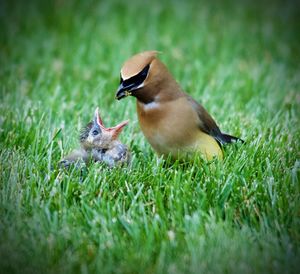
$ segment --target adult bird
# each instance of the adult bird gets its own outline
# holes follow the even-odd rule
[[[166,156],[170,155],[176,159],[186,158],[199,152],[204,159],[211,160],[215,157],[222,159],[223,157],[222,145],[240,140],[242,142],[242,140],[236,137],[222,133],[214,120],[205,109],[202,105],[195,101],[192,97],[185,93],[162,62],[157,57],[157,51],[146,51],[133,56],[124,63],[120,75],[120,84],[115,97],[119,100],[128,96],[134,96],[137,100],[137,111],[139,123],[142,131],[148,141],[155,151],[160,155]]]

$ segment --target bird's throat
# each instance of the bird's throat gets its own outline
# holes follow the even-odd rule
[[[153,93],[148,91],[144,89],[146,88],[142,88],[137,90],[132,91],[132,96],[136,97],[138,101],[144,104],[149,104],[155,101],[155,95]]]

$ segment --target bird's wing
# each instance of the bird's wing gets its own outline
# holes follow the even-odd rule
[[[226,134],[223,134],[214,120],[202,105],[201,105],[191,97],[187,95],[187,100],[191,105],[193,109],[197,112],[199,119],[199,128],[204,132],[208,134],[214,138],[220,145],[222,144],[231,143],[235,141],[240,140],[239,138]]]

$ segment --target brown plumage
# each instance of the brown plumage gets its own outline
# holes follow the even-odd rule
[[[167,155],[171,154],[174,158],[188,157],[196,152],[200,152],[203,157],[210,160],[214,157],[221,158],[224,156],[220,145],[236,141],[241,139],[222,133],[216,123],[203,106],[198,103],[191,97],[184,92],[163,63],[157,57],[157,51],[147,51],[135,55],[125,62],[121,70],[121,75],[120,84],[116,96],[118,100],[130,95],[137,98],[137,113],[141,129],[147,139],[156,152],[160,155]]]

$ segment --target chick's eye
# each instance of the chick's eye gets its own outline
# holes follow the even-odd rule
[[[95,136],[99,134],[99,131],[97,130],[93,130],[92,133],[93,136]]]

